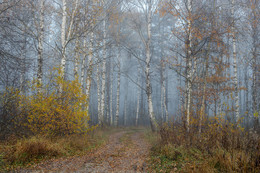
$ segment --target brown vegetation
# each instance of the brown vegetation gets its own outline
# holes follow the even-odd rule
[[[68,136],[58,137],[34,136],[26,138],[21,139],[13,137],[6,141],[0,144],[0,151],[1,155],[0,166],[0,170],[11,170],[16,169],[20,167],[28,167],[43,160],[54,158],[66,157],[76,155],[83,155],[87,152],[94,148],[98,147],[106,141],[108,136],[114,130],[107,130],[105,131],[98,129],[91,134],[85,135],[76,135],[78,134]]]
[[[172,171],[185,172],[260,172],[260,136],[256,133],[252,131],[246,131],[232,124],[225,122],[220,123],[214,119],[210,122],[205,123],[203,130],[200,135],[197,129],[197,126],[193,125],[189,133],[183,127],[182,123],[175,122],[169,125],[162,125],[159,132],[161,138],[157,144],[152,148],[151,155],[151,159],[152,167],[157,171],[168,172]]]

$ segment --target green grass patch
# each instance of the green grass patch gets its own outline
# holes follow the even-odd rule
[[[180,172],[185,170],[187,166],[191,168],[194,167],[194,168],[202,163],[204,159],[204,155],[198,150],[194,148],[192,148],[188,149],[182,146],[175,146],[170,144],[166,145],[161,145],[157,143],[157,144],[152,147],[150,155],[150,163],[151,169],[156,171],[157,172],[168,172],[175,171]]]

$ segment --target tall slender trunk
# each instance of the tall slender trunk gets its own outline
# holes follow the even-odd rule
[[[86,59],[87,55],[88,54],[84,53],[81,65],[81,77],[80,82],[82,90],[81,92],[84,93],[85,89],[84,88],[84,82],[86,75],[86,69],[85,71],[86,67],[85,69],[86,65]],[[84,49],[86,49],[87,41],[85,38],[83,44]]]
[[[151,57],[151,35],[152,37],[151,32],[152,12],[152,4],[151,0],[147,0],[148,11],[147,22],[147,34],[146,51],[146,67],[145,71],[146,79],[146,90],[148,105],[148,109],[150,121],[150,123],[152,131],[156,131],[157,125],[154,114],[152,98],[152,94],[151,77],[150,69]]]
[[[87,111],[89,110],[90,94],[92,77],[93,67],[93,53],[94,37],[94,33],[95,32],[91,31],[90,36],[90,45],[88,57],[88,65],[87,70],[86,87],[87,102],[87,106],[86,107]],[[93,30],[94,28],[92,27],[91,29]]]
[[[106,69],[107,67],[106,76],[106,102],[105,106],[106,118],[106,122],[109,126],[110,120],[109,118],[110,114],[110,85],[111,81],[110,80],[111,68],[110,64],[111,66],[111,59],[109,58],[108,61],[110,62],[107,62],[107,66]],[[107,56],[110,57],[112,55]]]
[[[38,63],[37,76],[38,88],[38,92],[42,92],[42,86],[43,70],[42,72],[43,64],[43,46],[44,30],[44,6],[45,0],[41,0],[40,5],[40,29],[38,39]]]
[[[101,93],[100,84],[100,71],[99,66],[100,66],[98,63],[97,68],[97,88],[98,102],[98,124],[101,124],[102,119],[101,118],[101,96],[100,91]]]
[[[102,70],[102,78],[101,95],[101,126],[103,126],[105,113],[105,96],[106,80],[106,62],[107,56],[106,43],[107,45],[106,40],[106,33],[107,35],[106,28],[106,19],[104,19],[103,24],[103,31],[104,29],[103,38],[104,36],[103,41],[103,62],[102,67],[103,65]]]
[[[138,89],[137,94],[137,106],[136,115],[135,122],[135,126],[138,126],[139,113],[140,101],[140,95],[141,93],[140,92],[141,88],[137,87],[137,91]],[[138,85],[141,85],[141,69],[142,68],[138,67]]]
[[[186,70],[186,127],[188,132],[189,132],[190,126],[190,121],[191,103],[192,84],[192,82],[191,84],[192,76],[192,69],[191,71],[192,65],[192,54],[191,50],[192,46],[192,31],[191,33],[192,27],[191,19],[192,13],[192,1],[190,0],[188,0],[188,11],[189,15],[188,24],[188,39],[186,44],[187,44],[186,46],[188,50],[187,49]]]
[[[199,134],[201,134],[202,128],[202,121],[205,114],[205,105],[206,93],[207,79],[208,75],[209,61],[209,49],[206,56],[205,69],[205,71],[203,83],[203,89],[202,98],[200,111],[199,126]],[[210,47],[210,42],[208,45],[208,50]]]
[[[70,23],[68,27],[67,41],[71,38],[72,34],[73,28],[72,28],[75,21],[76,14],[78,10],[79,2],[79,0],[76,0],[75,2],[75,6],[72,13]]]
[[[66,9],[67,11],[67,5],[66,0],[62,0],[62,16],[61,33],[61,47],[62,45],[61,52],[61,74],[60,74],[62,79],[64,79],[65,72],[66,60],[66,31],[67,18],[67,14]],[[62,90],[62,85],[60,85],[60,93]]]
[[[117,99],[116,110],[115,125],[116,126],[118,127],[119,118],[119,114],[120,106],[119,108],[120,104],[120,77],[121,73],[120,70],[121,72],[120,59],[121,54],[120,51],[121,53],[119,46],[118,47],[117,57],[118,63],[118,67],[117,82],[117,92],[116,101]]]
[[[74,21],[76,14],[79,2],[79,0],[76,0],[75,4],[75,8],[73,10],[69,26],[68,27],[66,31],[67,19],[67,4],[66,0],[62,0],[62,16],[61,33],[61,66],[61,70],[60,74],[63,81],[65,78],[65,70],[67,58],[66,57],[66,49],[68,41],[71,37]],[[63,87],[61,83],[59,87],[59,92],[62,92],[63,89],[61,88]],[[66,34],[67,32],[67,36]]]
[[[233,63],[234,75],[234,79],[235,95],[235,113],[236,121],[238,122],[240,117],[239,108],[239,102],[238,79],[237,64],[237,60],[236,43],[236,39],[235,22],[234,16],[235,4],[235,0],[232,0],[232,9],[231,11],[233,20],[232,23],[232,38],[233,54]]]

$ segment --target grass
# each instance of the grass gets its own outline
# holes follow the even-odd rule
[[[148,131],[145,137],[153,144],[151,149],[149,162],[150,166],[150,170],[157,172],[192,172],[197,173],[205,172],[209,173],[214,172],[246,172],[260,172],[260,136],[256,134],[250,135],[246,132],[242,132],[238,130],[233,132],[228,130],[231,128],[227,126],[220,128],[211,128],[205,129],[204,134],[198,135],[195,130],[188,134],[183,132],[182,126],[175,125],[173,126],[167,126],[161,127],[159,133],[155,134]]]
[[[13,170],[18,168],[29,167],[34,164],[49,159],[54,158],[67,157],[77,155],[83,155],[91,150],[96,148],[100,146],[106,142],[108,138],[108,136],[116,131],[116,129],[107,129],[103,130],[97,129],[93,132],[91,132],[87,135],[73,135],[61,137],[50,138],[42,136],[33,136],[28,138],[18,139],[12,139],[5,141],[0,144],[0,171],[8,171]]]
[[[157,172],[173,172],[171,171],[178,172],[197,172],[195,171],[201,172],[212,172],[204,164],[204,162],[207,157],[199,150],[195,148],[186,148],[183,146],[176,146],[169,144],[167,145],[156,145],[152,147],[150,157],[150,164],[151,168]],[[197,168],[201,169],[203,166],[203,170],[198,171]]]
[[[156,133],[153,133],[151,129],[150,128],[146,128],[144,132],[144,136],[147,142],[153,145],[153,144],[157,143],[160,139],[160,135]]]

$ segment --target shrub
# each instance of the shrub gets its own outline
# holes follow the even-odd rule
[[[23,128],[28,129],[31,134],[36,135],[46,135],[51,136],[77,134],[85,133],[94,128],[89,126],[88,122],[90,118],[89,117],[88,113],[84,107],[89,103],[86,103],[87,95],[83,94],[81,86],[77,79],[70,81],[64,81],[59,75],[49,82],[54,86],[52,88],[47,85],[45,87],[37,85],[37,81],[33,81],[30,87],[30,93],[26,96],[20,94],[20,104],[19,102],[20,116],[15,119],[17,127],[22,126]],[[62,86],[62,92],[60,89]]]
[[[9,87],[11,88],[6,88],[4,92],[0,94],[0,120],[1,118],[0,125],[0,138],[3,139],[4,139],[13,133],[15,133],[15,130],[20,130],[18,129],[14,129],[14,120],[19,114],[19,105],[20,91],[17,89],[13,88]]]

